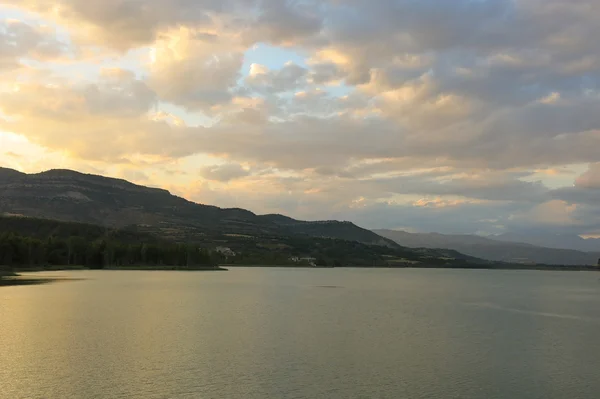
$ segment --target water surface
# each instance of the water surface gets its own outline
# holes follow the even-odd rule
[[[382,269],[288,269],[234,268],[227,272],[178,272],[94,271],[51,273],[55,277],[83,278],[87,280],[40,285],[0,288],[0,398],[412,398],[549,398],[597,399],[600,395],[600,274],[584,272]]]

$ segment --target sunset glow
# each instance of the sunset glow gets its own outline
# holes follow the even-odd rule
[[[600,237],[600,45],[600,2],[593,0],[397,1],[263,1],[217,0],[193,1],[151,0],[140,1],[6,0],[0,6],[0,165],[28,172],[64,168],[122,178],[144,185],[164,187],[191,200],[223,207],[242,207],[258,213],[281,213],[308,220],[347,219],[367,228],[396,228],[455,233],[498,232],[527,228]]]

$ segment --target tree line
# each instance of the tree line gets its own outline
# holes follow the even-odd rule
[[[440,265],[461,264],[465,262],[457,253],[457,259],[428,257],[426,252],[400,247],[390,247],[364,244],[360,242],[301,234],[288,236],[259,235],[247,236],[210,232],[190,232],[174,238],[160,230],[148,232],[136,226],[120,229],[82,223],[24,217],[14,217],[0,216],[0,269],[3,265],[15,268],[42,268],[46,266],[79,266],[91,268],[138,266],[163,267],[204,267],[218,264],[300,266],[308,264],[296,262],[293,258],[312,257],[317,266],[361,266],[398,267],[393,259],[420,260],[425,257],[427,263]],[[220,246],[229,247],[235,252],[235,256],[226,257],[213,250]]]
[[[186,267],[213,266],[218,262],[218,256],[206,249],[190,244],[173,243],[169,242],[131,243],[117,241],[109,237],[89,240],[79,236],[70,236],[66,238],[53,236],[43,239],[6,232],[0,234],[0,265],[15,268],[35,268],[51,266],[75,265],[93,268],[97,268],[125,266],[167,266]]]

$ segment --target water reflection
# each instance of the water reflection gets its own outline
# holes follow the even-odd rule
[[[586,273],[517,272],[513,271],[423,270],[376,270],[342,269],[321,270],[233,269],[228,273],[128,272],[105,271],[68,273],[70,277],[87,278],[77,283],[0,289],[0,378],[2,398],[91,398],[96,397],[169,398],[350,398],[354,397],[467,398],[563,397],[596,398],[600,385],[594,374],[600,367],[600,344],[597,338],[600,292]]]

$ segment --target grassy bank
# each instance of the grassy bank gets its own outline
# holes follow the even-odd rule
[[[95,270],[144,270],[148,271],[159,270],[170,271],[168,270],[185,271],[226,271],[227,269],[217,266],[200,266],[194,267],[172,266],[146,266],[140,265],[118,266],[112,266],[99,269],[82,266],[69,265],[57,266],[49,266],[41,268],[21,268],[14,270],[18,273],[37,273],[41,272],[64,271]],[[13,272],[12,276],[17,276]]]
[[[44,284],[49,283],[55,281],[55,279],[41,278],[26,278],[18,276],[14,276],[12,277],[8,277],[0,278],[0,287],[7,286],[12,286],[33,285]]]
[[[17,268],[14,270],[18,273],[43,272],[58,271],[84,270],[88,270],[88,268],[84,266],[78,265],[51,265],[43,267],[21,268]]]

